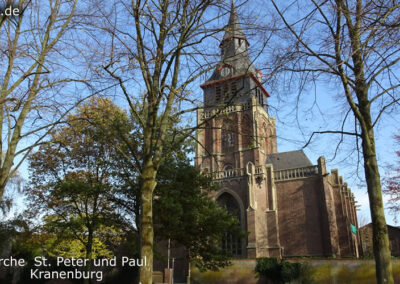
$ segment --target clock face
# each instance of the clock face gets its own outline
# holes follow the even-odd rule
[[[227,67],[223,67],[220,72],[220,73],[222,77],[226,77],[231,75],[231,68],[226,66]]]

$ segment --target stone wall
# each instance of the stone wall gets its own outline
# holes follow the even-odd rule
[[[290,261],[306,263],[308,268],[307,270],[314,283],[318,284],[335,283],[352,283],[375,284],[375,264],[373,260],[361,260],[357,259],[337,260],[309,259],[290,259]],[[247,259],[245,260],[236,260],[232,261],[232,265],[216,272],[209,271],[202,273],[193,267],[192,272],[192,276],[191,283],[200,284],[262,284],[267,283],[265,280],[257,278],[254,271],[256,263],[256,259]],[[393,267],[395,283],[400,283],[400,259],[393,259]]]

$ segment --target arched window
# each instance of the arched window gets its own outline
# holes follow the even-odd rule
[[[223,148],[230,147],[234,145],[234,134],[232,132],[228,132],[228,129],[227,131],[223,131],[222,138],[222,146]]]
[[[233,236],[230,232],[226,232],[222,240],[221,247],[232,254],[232,255],[237,257],[242,255],[241,241],[242,241],[239,237]],[[225,192],[218,197],[217,201],[220,206],[225,207],[228,212],[234,216],[238,218],[239,222],[241,221],[241,214],[239,206],[237,202],[234,197],[230,194]]]
[[[231,165],[227,165],[224,167],[224,171],[225,177],[230,177],[234,176],[234,174],[233,167]]]
[[[249,115],[248,116],[247,114],[243,116],[242,122],[240,128],[240,133],[242,141],[242,148],[250,148],[254,146],[254,140],[252,134],[252,121]]]

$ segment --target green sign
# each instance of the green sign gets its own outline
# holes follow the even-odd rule
[[[350,224],[352,233],[355,234],[357,234],[357,230],[356,226],[355,226],[352,224]]]

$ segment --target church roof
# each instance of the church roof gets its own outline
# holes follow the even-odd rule
[[[269,154],[267,157],[267,164],[272,164],[274,169],[274,170],[278,170],[296,168],[312,166],[313,165],[302,150],[295,150],[297,151],[292,151],[279,153]]]

